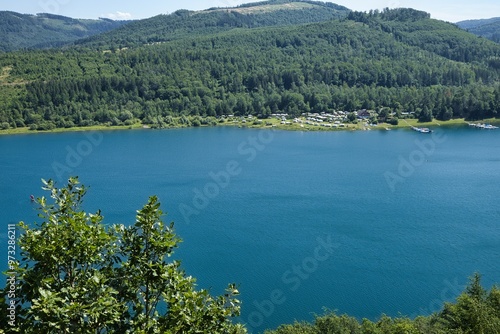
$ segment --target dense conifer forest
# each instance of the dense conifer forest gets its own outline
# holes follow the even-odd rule
[[[169,15],[159,15],[146,20],[137,21],[107,33],[76,41],[75,44],[93,48],[116,49],[170,41],[176,39],[192,37],[196,35],[209,35],[238,28],[250,28],[280,26],[286,26],[332,20],[346,17],[350,11],[348,8],[334,4],[315,1],[272,0],[240,5],[235,8],[212,8],[202,11],[179,10]]]
[[[181,122],[190,122],[189,117],[207,118],[230,114],[239,115],[252,115],[263,118],[279,111],[293,117],[306,112],[351,111],[362,109],[378,110],[384,107],[399,116],[403,113],[413,113],[421,120],[463,118],[474,120],[497,116],[500,109],[500,45],[469,33],[452,24],[431,19],[427,13],[409,9],[362,12],[346,12],[334,6],[320,6],[331,16],[333,12],[346,14],[320,22],[266,26],[266,20],[284,18],[282,4],[298,4],[290,1],[276,1],[232,10],[213,9],[205,13],[182,11],[167,16],[169,24],[163,26],[165,31],[156,30],[157,23],[167,18],[162,16],[132,23],[112,32],[81,41],[75,46],[39,51],[8,52],[0,55],[0,126],[4,128],[25,127],[42,130],[76,126],[133,124],[138,122],[155,127],[169,126],[174,117],[182,117]],[[300,2],[298,12],[309,10],[312,2]],[[130,36],[130,40],[114,40],[110,36]],[[264,10],[265,15],[256,15],[257,9]],[[130,28],[136,31],[136,35],[127,33]],[[253,10],[247,13],[240,11],[248,8]]]

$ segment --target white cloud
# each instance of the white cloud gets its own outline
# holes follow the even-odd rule
[[[124,12],[117,11],[116,13],[109,13],[104,16],[113,20],[128,20],[132,19],[132,14]]]

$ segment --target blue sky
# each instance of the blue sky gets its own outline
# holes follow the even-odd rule
[[[179,9],[201,10],[213,7],[227,7],[236,6],[243,3],[256,2],[256,0],[167,0],[161,1],[155,0],[68,0],[0,0],[0,10],[8,10],[31,14],[45,12],[77,18],[89,18],[106,17],[116,19],[139,19],[146,18],[160,14],[167,14]],[[338,0],[333,2],[347,7],[354,10],[365,11],[372,9],[403,7],[409,7],[430,12],[433,18],[454,22],[469,19],[500,17],[500,0],[478,0],[474,1],[466,0],[373,0]]]

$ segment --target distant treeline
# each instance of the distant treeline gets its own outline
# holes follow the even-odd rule
[[[331,312],[321,316],[316,316],[314,323],[298,322],[288,325],[281,325],[278,329],[265,331],[264,334],[312,334],[335,333],[364,334],[487,334],[500,334],[500,290],[495,285],[488,292],[481,286],[479,274],[474,274],[464,292],[460,294],[454,303],[445,303],[441,311],[428,316],[419,316],[414,319],[399,317],[393,318],[383,315],[376,323],[364,318],[360,323],[356,318],[346,315],[337,315]]]

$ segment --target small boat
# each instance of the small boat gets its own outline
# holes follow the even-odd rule
[[[412,129],[418,132],[423,133],[430,133],[433,131],[427,128],[423,128],[413,127],[412,125]]]
[[[481,128],[481,129],[485,127],[485,124],[477,123],[469,123],[469,127],[470,126],[477,128]]]
[[[475,127],[481,129],[498,129],[498,127],[490,124],[472,123],[468,123],[469,126]]]
[[[385,129],[386,131],[390,131],[391,129],[387,127]]]
[[[33,202],[35,201],[35,199],[34,195],[30,195],[30,201]]]

